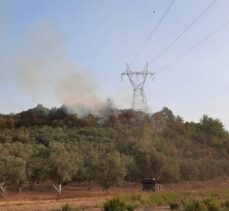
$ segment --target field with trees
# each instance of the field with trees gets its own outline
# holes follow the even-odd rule
[[[5,200],[17,192],[21,194],[35,191],[45,185],[51,192],[55,192],[60,197],[72,183],[83,185],[89,189],[95,186],[108,192],[113,188],[124,184],[140,184],[145,177],[155,177],[161,184],[170,184],[200,181],[207,181],[219,178],[227,180],[229,173],[229,135],[220,120],[204,115],[198,123],[184,121],[180,116],[175,116],[169,108],[164,108],[159,112],[151,114],[129,110],[119,110],[112,108],[103,109],[96,115],[90,114],[82,118],[70,112],[66,106],[49,109],[39,105],[37,107],[17,114],[0,115],[0,183],[1,197]]]

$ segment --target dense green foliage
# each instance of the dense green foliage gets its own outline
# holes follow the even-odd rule
[[[123,110],[107,109],[100,112],[98,116],[90,115],[79,119],[76,114],[70,114],[67,107],[55,108],[50,110],[39,104],[36,108],[16,114],[6,115],[0,115],[0,182],[4,182],[7,187],[11,186],[20,191],[23,186],[29,183],[32,189],[34,182],[41,182],[47,180],[51,180],[55,183],[63,185],[71,181],[79,181],[88,184],[94,182],[106,189],[121,184],[123,180],[137,182],[146,177],[155,177],[164,183],[174,182],[212,179],[218,177],[229,177],[229,135],[219,120],[204,116],[199,123],[189,122],[184,122],[181,117],[175,115],[167,108],[151,115],[130,110]]]
[[[118,198],[113,198],[115,199],[108,200],[104,205],[103,211],[124,211],[128,210],[126,208],[126,204],[123,202],[125,201],[123,201]]]

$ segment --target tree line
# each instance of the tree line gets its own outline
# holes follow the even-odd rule
[[[79,119],[76,114],[69,113],[64,106],[60,108],[48,109],[40,105],[35,108],[16,114],[0,115],[0,189],[3,196],[8,190],[15,189],[21,192],[25,186],[32,189],[35,183],[41,183],[45,181],[52,181],[53,187],[60,195],[64,186],[71,182],[77,181],[86,185],[97,184],[107,190],[112,187],[120,184],[124,181],[139,182],[146,177],[155,177],[162,183],[202,180],[207,180],[219,177],[229,177],[229,135],[219,120],[204,115],[198,123],[186,122],[179,116],[174,115],[168,108],[164,108],[159,112],[151,114],[129,110],[123,110],[109,109],[97,116],[91,114]]]

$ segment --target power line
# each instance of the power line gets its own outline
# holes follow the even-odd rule
[[[210,9],[218,0],[214,0],[205,8],[204,9],[194,20],[193,18],[193,21],[180,33],[179,33],[177,37],[167,46],[155,57],[150,61],[150,65],[151,64],[156,61],[160,58],[180,40],[194,25],[207,13]]]
[[[132,63],[137,59],[141,52],[145,47],[146,46],[153,35],[157,30],[167,15],[175,2],[175,0],[172,0],[171,2],[165,11],[162,15],[158,22],[147,37],[145,41],[141,47],[139,49],[131,61],[130,64],[134,64]]]
[[[178,56],[174,59],[169,62],[165,65],[160,68],[157,72],[158,73],[164,70],[175,63],[181,59],[193,50],[201,45],[207,41],[218,33],[222,30],[229,25],[229,21],[227,21],[215,30],[202,39],[196,43],[191,47]]]

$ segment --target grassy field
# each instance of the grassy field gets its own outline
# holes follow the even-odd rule
[[[201,182],[168,185],[164,185],[161,191],[155,193],[141,192],[141,185],[127,184],[118,188],[111,189],[109,193],[97,187],[92,186],[90,190],[86,187],[73,184],[66,186],[62,195],[59,197],[50,184],[40,186],[36,185],[33,191],[26,190],[21,193],[9,192],[7,196],[3,198],[0,198],[0,211],[23,211],[27,210],[32,211],[56,210],[61,210],[63,206],[67,204],[75,210],[89,210],[93,211],[100,210],[108,199],[119,197],[123,201],[136,207],[136,210],[168,210],[174,204],[178,204],[181,206],[191,200],[201,200],[210,199],[217,200],[217,202],[222,203],[229,199],[229,180]]]

